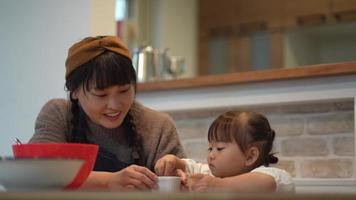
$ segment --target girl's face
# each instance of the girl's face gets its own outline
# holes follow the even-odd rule
[[[214,176],[223,178],[224,177],[228,177],[238,175],[245,172],[247,168],[246,164],[246,157],[237,144],[232,142],[210,142],[208,151],[209,151],[207,160],[211,171]]]
[[[119,86],[114,86],[103,89],[97,89],[93,87],[88,91],[84,91],[83,87],[78,88],[78,91],[73,92],[73,98],[78,99],[79,103],[84,111],[91,121],[106,128],[116,128],[121,125],[132,104],[134,100],[135,95],[134,86],[130,84]]]

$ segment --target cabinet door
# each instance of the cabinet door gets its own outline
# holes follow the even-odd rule
[[[234,20],[234,7],[235,1],[233,0],[222,0],[218,1],[214,0],[200,0],[198,3],[198,12],[199,28],[205,30],[214,29],[217,27],[222,27],[233,26]]]
[[[283,0],[237,0],[235,3],[235,13],[234,15],[241,25],[252,26],[258,24],[264,24],[265,28],[267,29],[281,26],[281,21],[283,5]]]
[[[316,25],[325,23],[329,20],[330,12],[330,4],[331,0],[284,0],[284,18],[283,16],[284,23],[284,27],[290,28],[291,27],[310,25]]]
[[[211,48],[225,46],[219,44],[226,43],[222,42],[219,43],[220,39],[228,41],[234,31],[234,27],[236,23],[236,19],[234,17],[234,8],[235,0],[222,0],[218,1],[214,0],[198,0],[198,14],[199,34],[198,32],[199,42],[198,50],[199,74],[204,75],[209,74],[212,69],[215,70],[217,66],[210,67],[216,63],[214,62],[224,56],[218,56],[214,57],[208,56],[215,52],[209,50],[213,49]],[[226,65],[229,65],[229,62],[226,62]],[[227,48],[230,45],[226,45]]]
[[[356,0],[332,0],[332,2],[331,11],[332,15],[336,21],[355,21],[356,19]]]

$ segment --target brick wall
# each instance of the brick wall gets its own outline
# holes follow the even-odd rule
[[[277,166],[290,172],[295,178],[356,178],[355,172],[354,153],[355,155],[354,141],[354,101],[339,101],[337,102],[318,102],[298,104],[260,106],[258,107],[246,107],[242,108],[256,111],[265,114],[269,120],[273,129],[276,131],[276,137],[274,145],[274,149],[280,161]],[[182,143],[186,151],[188,157],[200,161],[205,162],[207,153],[207,131],[210,124],[218,115],[228,110],[239,109],[238,107],[232,107],[228,108],[182,111],[169,113],[175,119]]]

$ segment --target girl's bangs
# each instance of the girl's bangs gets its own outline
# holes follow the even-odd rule
[[[232,134],[233,136],[233,130],[231,120],[224,118],[226,119],[219,119],[218,117],[218,119],[214,121],[212,125],[210,127],[208,133],[208,141],[211,142],[231,142],[234,140]]]

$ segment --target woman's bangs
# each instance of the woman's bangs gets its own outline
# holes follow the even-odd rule
[[[98,89],[103,89],[112,86],[119,85],[123,85],[130,84],[131,82],[128,75],[124,71],[120,65],[120,67],[116,66],[109,65],[101,68],[95,68],[93,76],[94,78],[95,83],[95,87]]]
[[[88,76],[88,78],[85,82],[86,88],[88,90],[93,87],[97,89],[102,89],[113,86],[120,85],[132,84],[136,84],[135,72],[132,68],[131,62],[124,63],[118,59],[112,59],[112,57],[109,59],[105,59],[106,55],[103,55],[104,58],[99,59],[95,61],[94,66]]]

